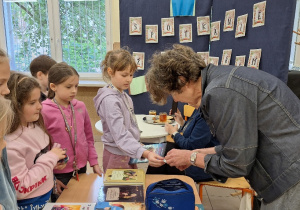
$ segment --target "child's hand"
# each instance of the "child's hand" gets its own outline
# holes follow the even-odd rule
[[[149,152],[148,155],[147,159],[149,160],[149,165],[153,167],[159,167],[165,164],[164,160],[163,162],[164,158],[153,152]]]
[[[68,163],[59,163],[61,162],[57,163],[57,164],[54,168],[54,169],[61,170],[65,168],[67,164]]]
[[[56,179],[57,194],[60,195],[62,192],[62,188],[65,189],[69,188],[60,181],[61,180]]]
[[[66,155],[66,151],[61,148],[57,147],[53,147],[51,150],[51,152],[52,152],[56,155],[58,156],[59,160],[64,159],[66,157],[65,153]]]
[[[102,174],[103,172],[100,168],[98,164],[96,165],[94,165],[93,168],[93,172],[97,174],[101,177],[102,177]]]

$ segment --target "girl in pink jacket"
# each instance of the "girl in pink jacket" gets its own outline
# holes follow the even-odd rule
[[[72,177],[78,178],[78,173],[86,173],[86,166],[88,161],[94,172],[101,176],[102,172],[98,164],[98,157],[94,145],[94,141],[90,119],[86,108],[83,102],[74,99],[77,93],[79,78],[77,71],[72,67],[65,63],[57,63],[50,68],[48,76],[49,86],[48,99],[42,102],[43,106],[42,112],[46,128],[53,138],[53,142],[61,144],[62,148],[66,148],[69,159],[66,167],[62,170],[54,170],[55,177],[62,182],[62,184],[58,182],[58,193],[61,193],[62,187],[67,184]]]
[[[10,76],[8,83],[8,86],[10,92],[6,97],[11,100],[11,105],[15,115],[11,128],[5,138],[7,142],[7,150],[8,162],[11,172],[11,178],[16,191],[19,209],[42,209],[49,200],[54,184],[53,169],[56,167],[61,168],[65,166],[58,164],[58,160],[65,158],[65,151],[59,147],[61,145],[54,145],[50,151],[50,143],[49,136],[45,130],[43,120],[41,114],[40,93],[41,89],[38,82],[33,78],[31,78],[19,73],[15,73]]]

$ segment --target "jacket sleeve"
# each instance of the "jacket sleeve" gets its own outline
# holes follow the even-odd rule
[[[124,115],[121,111],[121,103],[118,101],[114,100],[110,100],[109,98],[114,96],[108,96],[102,101],[101,108],[102,109],[106,110],[104,112],[103,110],[104,117],[110,132],[112,139],[119,149],[121,150],[130,157],[135,158],[141,158],[142,154],[146,149],[144,149],[141,145],[139,141],[139,139],[136,139],[124,124],[125,120],[124,119]]]
[[[92,128],[91,123],[89,116],[89,115],[85,106],[84,107],[85,113],[84,126],[84,130],[86,138],[88,145],[88,160],[90,164],[90,166],[93,166],[98,164],[98,157],[94,144],[94,140]]]
[[[48,174],[53,174],[53,169],[57,163],[59,159],[53,152],[49,151],[38,158],[35,163],[31,168],[27,168],[26,164],[25,155],[21,152],[15,149],[11,148],[7,148],[8,159],[9,165],[11,172],[12,181],[15,187],[17,195],[18,201],[29,196],[29,195],[37,190],[39,190],[39,186],[42,186],[45,181],[49,178]]]
[[[214,174],[227,177],[237,177],[246,176],[250,171],[254,163],[256,154],[258,141],[257,118],[257,106],[255,102],[251,101],[245,96],[226,88],[214,88],[206,93],[203,101],[202,102],[202,110],[207,116],[207,121],[212,131],[220,142],[220,146],[216,147],[216,154],[205,156],[205,171]]]
[[[194,117],[193,122],[192,122],[186,126],[188,126],[185,130],[183,134],[184,135],[177,133],[174,138],[175,143],[182,149],[193,150],[207,147],[207,146],[211,140],[211,134],[209,128],[204,119],[200,117],[199,111]]]

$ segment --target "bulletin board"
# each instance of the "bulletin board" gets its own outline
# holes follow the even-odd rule
[[[206,16],[211,14],[211,10],[212,0],[196,0],[195,9],[195,16],[186,16],[174,17],[174,22],[175,32],[174,36],[161,36],[161,18],[170,18],[170,0],[119,0],[120,14],[120,41],[121,47],[128,46],[132,52],[145,52],[145,64],[144,70],[138,70],[134,75],[134,77],[145,75],[150,65],[148,62],[154,52],[158,51],[162,51],[167,48],[171,48],[174,43],[179,43],[179,24],[192,24],[193,28],[192,33],[192,42],[188,43],[181,43],[184,45],[190,46],[197,52],[209,51],[209,35],[201,36],[197,36],[197,23],[196,16]],[[148,92],[136,95],[131,95],[134,104],[135,114],[147,114],[149,109],[155,109],[157,112],[164,111],[168,112],[172,104],[172,97],[168,98],[167,104],[163,106],[159,106],[151,103],[150,97]],[[142,35],[129,35],[129,17],[142,17]],[[158,25],[158,43],[145,43],[145,25]],[[179,104],[179,107],[181,111],[184,104]]]
[[[249,56],[250,49],[262,48],[259,69],[267,72],[277,77],[287,83],[288,74],[288,70],[291,46],[294,17],[296,4],[296,0],[267,0],[266,3],[265,25],[257,27],[252,27],[253,15],[253,5],[259,2],[263,2],[260,0],[214,0],[213,3],[212,16],[211,21],[221,21],[220,40],[216,41],[210,43],[210,56],[214,56],[219,57],[221,62],[223,49],[232,49],[232,53],[230,65],[235,65],[235,56],[246,55],[246,66]],[[237,20],[237,16],[248,14],[248,18],[246,28],[246,35],[243,37],[235,38],[235,31],[223,31],[225,12],[232,9],[235,9],[235,21]],[[234,29],[236,29],[236,25],[234,25]]]

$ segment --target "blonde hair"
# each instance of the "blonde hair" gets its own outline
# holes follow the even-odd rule
[[[2,141],[3,137],[10,129],[10,127],[12,124],[14,116],[13,112],[11,108],[11,101],[4,98],[5,97],[0,97],[0,123],[1,127],[0,128],[0,141]],[[1,153],[0,155],[1,157]]]
[[[10,61],[9,60],[8,56],[4,50],[0,48],[0,64],[6,62]]]
[[[108,82],[110,81],[110,77],[108,73],[108,68],[111,68],[114,75],[116,71],[122,71],[126,70],[127,67],[130,66],[130,70],[133,74],[136,71],[137,67],[137,66],[134,59],[128,50],[122,48],[120,49],[114,50],[107,52],[107,53],[104,60],[102,61],[101,65],[102,73],[104,81]]]

